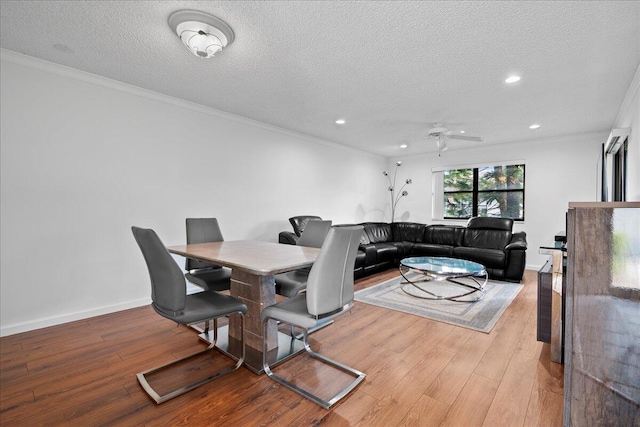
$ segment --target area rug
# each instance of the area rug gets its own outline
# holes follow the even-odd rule
[[[491,331],[495,324],[522,288],[521,284],[496,281],[489,280],[485,286],[485,295],[481,300],[474,302],[457,302],[446,300],[429,300],[418,298],[408,295],[400,288],[403,278],[399,276],[382,283],[359,291],[355,293],[355,300],[366,303],[419,316],[487,333]],[[444,282],[424,282],[419,285],[440,295],[455,295],[464,292],[465,288]],[[411,273],[406,276],[412,280],[422,277],[415,273]],[[406,289],[414,293],[415,289],[410,286]]]

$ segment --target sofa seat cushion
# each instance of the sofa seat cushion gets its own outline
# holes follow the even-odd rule
[[[415,243],[412,248],[410,256],[414,257],[423,256],[430,256],[451,257],[454,248],[452,246],[432,244],[426,243]]]
[[[392,262],[398,257],[399,248],[390,243],[374,243],[376,244],[362,245],[360,246],[367,254],[366,264],[369,265],[375,264],[375,265],[388,262]],[[371,254],[375,254],[375,259],[372,259]]]
[[[481,264],[487,268],[496,269],[504,269],[506,260],[505,254],[502,250],[496,249],[465,247],[457,247],[453,249],[453,257],[473,261]]]

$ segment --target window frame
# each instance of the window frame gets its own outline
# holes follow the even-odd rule
[[[432,173],[442,172],[444,177],[444,172],[468,169],[472,170],[472,190],[460,190],[446,191],[443,185],[441,197],[445,200],[447,195],[464,194],[471,194],[472,198],[471,205],[471,216],[459,217],[446,216],[446,208],[444,205],[442,212],[441,219],[446,220],[468,220],[469,218],[479,216],[478,202],[482,193],[522,193],[522,218],[511,218],[515,221],[520,222],[524,222],[526,217],[526,194],[525,190],[526,186],[526,162],[522,160],[519,161],[501,162],[482,164],[451,167],[433,169]],[[502,167],[505,166],[519,166],[523,168],[522,188],[518,189],[492,189],[480,190],[479,181],[480,169],[487,167]]]

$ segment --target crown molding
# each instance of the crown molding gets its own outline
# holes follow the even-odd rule
[[[624,115],[628,110],[632,101],[636,94],[640,85],[640,64],[635,73],[634,77],[622,103],[614,122],[612,128],[619,127]]]
[[[481,145],[474,147],[456,148],[454,149],[450,148],[446,151],[447,155],[458,152],[472,152],[495,151],[499,151],[503,148],[511,148],[519,146],[533,146],[551,144],[561,144],[575,141],[577,139],[599,139],[605,142],[611,130],[604,130],[602,131],[595,131],[564,135],[535,139],[531,139],[488,145]],[[412,155],[412,159],[431,158],[438,157],[438,152],[430,152]],[[394,156],[389,160],[394,162],[398,159],[406,158],[406,156]]]
[[[241,123],[245,125],[296,138],[337,149],[379,159],[386,159],[385,156],[361,150],[332,141],[309,135],[304,133],[283,128],[263,122],[213,108],[122,82],[112,79],[41,59],[2,48],[0,48],[0,60],[27,67],[59,75],[87,83],[133,95],[185,109],[227,120]]]

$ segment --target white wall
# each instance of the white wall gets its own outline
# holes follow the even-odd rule
[[[631,130],[629,137],[628,147],[627,168],[627,178],[626,201],[640,201],[640,92],[639,88],[640,84],[640,67],[639,65],[632,83],[623,102],[614,124],[612,128],[630,128]]]
[[[403,164],[398,173],[398,181],[412,177],[413,183],[407,187],[410,194],[399,202],[396,212],[396,220],[430,223],[456,223],[456,221],[438,221],[432,219],[432,168],[485,163],[493,163],[498,164],[502,161],[525,160],[525,221],[515,223],[514,231],[526,231],[528,244],[527,259],[527,268],[539,269],[549,256],[538,254],[539,246],[546,244],[553,244],[554,235],[565,228],[565,216],[569,201],[595,201],[597,194],[598,161],[601,145],[608,135],[607,131],[594,133],[542,140],[529,141],[484,148],[480,145],[474,149],[456,150],[451,148],[439,157],[435,154],[429,155],[397,157],[388,163],[390,169],[396,160],[402,160]],[[455,146],[455,142],[451,142],[449,146]],[[459,221],[459,225],[467,221]]]
[[[149,303],[149,285],[144,263],[130,232],[130,225],[154,228],[168,245],[184,243],[184,217],[218,216],[226,239],[276,240],[278,231],[291,229],[286,218],[301,214],[316,214],[339,223],[390,220],[390,210],[383,169],[391,170],[396,159],[404,160],[397,181],[411,177],[414,183],[407,187],[410,194],[398,204],[396,220],[435,223],[431,218],[431,168],[518,159],[526,160],[526,220],[514,228],[528,232],[528,267],[536,269],[546,260],[537,250],[563,228],[568,202],[597,200],[597,159],[608,132],[516,143],[498,147],[448,151],[442,155],[407,156],[389,160],[327,142],[3,50],[0,59],[1,130],[0,137],[0,335],[7,335]],[[640,200],[640,142],[637,74],[613,127],[631,127],[628,200]]]
[[[0,335],[6,335],[149,303],[150,289],[146,268],[131,233],[131,225],[154,228],[166,244],[185,243],[184,218],[217,216],[226,240],[251,239],[276,242],[278,231],[291,229],[287,218],[302,214],[316,214],[339,223],[381,220],[385,195],[377,178],[386,165],[386,159],[298,134],[3,50],[1,58],[1,236]]]

